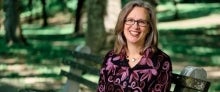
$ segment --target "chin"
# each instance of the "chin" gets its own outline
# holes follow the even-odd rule
[[[134,44],[138,42],[139,41],[128,41],[129,43],[133,43]]]

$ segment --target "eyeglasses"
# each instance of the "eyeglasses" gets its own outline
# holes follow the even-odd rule
[[[136,21],[138,25],[144,27],[148,25],[148,21],[144,20],[138,20],[130,19],[126,19],[125,22],[125,24],[130,25],[136,24],[135,23]]]

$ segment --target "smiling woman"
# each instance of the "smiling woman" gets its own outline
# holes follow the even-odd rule
[[[121,11],[118,17],[118,20],[115,29],[115,33],[116,37],[114,49],[108,52],[105,57],[102,66],[100,70],[100,77],[97,90],[99,92],[169,92],[171,86],[172,66],[171,61],[168,55],[158,48],[158,34],[156,24],[156,18],[155,13],[153,7],[149,4],[141,0],[133,0],[128,3],[125,6]]]

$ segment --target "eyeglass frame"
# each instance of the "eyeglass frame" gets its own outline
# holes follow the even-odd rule
[[[130,19],[126,19],[125,18],[124,23],[128,25],[134,25],[137,21],[137,25],[143,27],[147,27],[145,26],[149,25],[149,21],[145,20],[141,20],[140,18],[140,20]],[[139,23],[144,23],[145,21],[145,24],[141,24]]]

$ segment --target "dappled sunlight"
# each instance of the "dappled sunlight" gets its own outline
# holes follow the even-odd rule
[[[207,36],[208,35],[219,36],[220,34],[220,29],[216,30],[212,30],[206,31]],[[218,25],[219,26],[220,28],[220,25]]]
[[[49,66],[41,65],[33,65],[35,64],[30,65],[24,64],[20,64],[10,65],[10,67],[7,66],[9,65],[4,64],[6,65],[1,64],[3,65],[0,65],[0,69],[2,70],[2,74],[6,73],[5,75],[9,74],[13,73],[11,74],[16,74],[16,73],[21,76],[26,76],[30,75],[43,74],[43,73],[47,74],[54,73],[58,75],[60,71],[60,68],[63,68],[61,67],[65,68],[65,66],[51,66],[47,65]]]
[[[50,20],[48,20],[51,25],[61,25],[69,23],[71,23],[73,19],[72,19],[71,15],[72,17],[71,13],[58,13],[51,18],[48,19]]]
[[[179,28],[183,29],[192,28],[201,27],[202,24],[204,28],[205,27],[208,27],[218,25],[220,24],[220,18],[219,14],[213,14],[215,15],[211,15],[198,18],[190,19],[180,20],[176,21],[164,22],[160,22],[158,25],[159,28],[164,28],[162,29],[167,28]],[[213,21],[214,20],[216,21]]]
[[[193,47],[187,51],[191,53],[196,53],[198,55],[203,55],[214,52],[215,50],[215,49],[208,47]]]
[[[32,87],[30,88],[41,89],[45,89],[43,90],[48,89],[59,89],[63,83],[61,83],[63,82],[59,80],[59,81],[55,79],[51,78],[24,78],[16,79],[18,78],[12,79],[4,79],[4,78],[0,80],[0,84],[1,83],[12,85],[19,88],[28,88]]]
[[[8,67],[5,69],[11,72],[15,72],[24,73],[21,71],[27,70],[27,66],[25,65],[11,65],[11,67]]]
[[[206,66],[208,67],[204,67],[204,68],[207,72],[208,79],[214,79],[212,80],[219,79],[220,79],[220,74],[219,70],[220,72],[220,67]]]
[[[8,58],[0,58],[0,61],[1,63],[10,64],[22,63],[26,61],[24,58],[12,57],[14,58],[10,57],[6,57]]]
[[[175,62],[172,62],[173,66],[172,65],[173,70],[180,71],[183,69],[184,69],[184,67],[191,65],[192,67],[192,64],[188,63],[190,62],[184,61],[182,62],[177,62],[179,63]]]
[[[0,65],[1,73],[1,77],[3,76],[7,76],[11,75],[11,78],[1,78],[0,80],[0,84],[2,84],[2,83],[14,86],[18,88],[32,88],[45,90],[46,89],[53,89],[55,90],[61,88],[62,85],[66,82],[66,78],[62,78],[58,76],[61,68],[64,69],[69,69],[65,66],[55,66],[45,65],[25,64],[17,64],[8,66],[7,64],[2,64]],[[47,76],[37,77],[37,76],[42,74],[56,74],[49,77],[49,75]],[[22,77],[19,77],[20,76]],[[55,77],[52,77],[53,76]],[[56,77],[58,78],[55,78]]]
[[[215,64],[220,65],[220,55],[215,55],[211,57],[212,63]]]
[[[61,41],[55,41],[51,44],[53,44],[53,46],[62,46],[60,47],[70,46],[71,44],[72,43]]]
[[[89,74],[84,74],[83,76],[84,78],[89,80],[95,83],[98,83],[99,77],[100,76],[97,76]]]
[[[9,52],[16,53],[18,53],[22,55],[27,55],[28,53],[29,52],[25,49],[10,49]]]
[[[71,34],[73,31],[73,25],[71,24],[64,24],[62,25],[54,26],[43,28],[40,27],[36,29],[29,29],[23,30],[23,34],[26,35],[49,35],[47,34],[53,35],[60,34],[58,35],[67,34]],[[27,28],[27,27],[31,25],[26,25],[28,26],[23,26],[23,29]]]
[[[46,78],[27,78],[23,80],[26,85],[30,84],[28,85],[30,85],[31,83],[34,88],[47,89],[51,89],[51,88],[55,89],[59,89],[60,87],[60,83],[58,83],[58,81],[51,78],[52,79]]]

